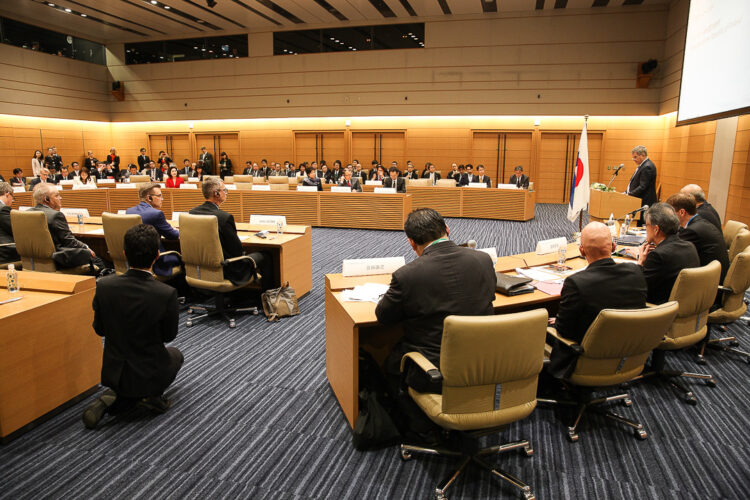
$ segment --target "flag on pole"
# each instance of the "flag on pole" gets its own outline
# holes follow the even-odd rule
[[[570,221],[574,221],[581,211],[587,208],[589,204],[590,195],[589,182],[589,165],[587,139],[587,124],[585,120],[581,134],[578,151],[576,164],[571,184],[570,197],[567,217]]]

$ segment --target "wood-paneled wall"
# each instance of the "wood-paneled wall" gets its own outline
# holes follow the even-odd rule
[[[739,118],[736,137],[726,212],[725,220],[733,219],[741,221],[750,225],[750,115],[744,115]]]
[[[673,0],[670,6],[667,22],[663,55],[659,61],[659,66],[657,73],[660,79],[661,92],[659,114],[665,114],[677,111],[679,102],[680,83],[682,72],[683,56],[690,0]]]

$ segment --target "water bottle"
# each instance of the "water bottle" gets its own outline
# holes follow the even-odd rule
[[[17,277],[17,273],[15,269],[14,264],[9,264],[7,272],[7,288],[9,293],[14,293],[19,291],[18,281]]]
[[[616,232],[616,228],[613,214],[611,213],[609,218],[606,223],[610,231],[610,233],[612,237],[616,237],[617,236]]]
[[[77,216],[78,225],[81,226],[84,224],[84,219],[83,215],[79,213]]]
[[[561,245],[559,246],[558,247],[558,258],[557,263],[559,268],[564,268],[566,264],[566,259],[567,245]]]
[[[277,236],[281,236],[282,234],[282,222],[279,220],[277,220],[276,224]]]
[[[625,218],[623,223],[620,228],[620,233],[619,237],[624,238],[627,234],[631,221],[631,217],[628,213]]]

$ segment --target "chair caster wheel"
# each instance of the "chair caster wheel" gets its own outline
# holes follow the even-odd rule
[[[524,496],[525,500],[535,500],[535,498],[534,494],[530,491],[523,491]]]
[[[686,395],[685,402],[690,405],[695,406],[697,405],[697,398],[691,393],[689,393]]]
[[[644,440],[647,439],[648,435],[646,431],[642,429],[640,430],[635,430],[634,434],[636,438],[640,440]]]
[[[528,447],[524,447],[524,452],[527,457],[533,456],[534,453],[534,449],[530,446],[526,446]]]
[[[702,355],[698,357],[697,363],[700,365],[706,365],[707,363],[704,357]]]
[[[193,322],[191,321],[187,321],[186,324],[187,327],[191,327],[193,326]]]
[[[447,500],[447,498],[442,491],[439,491],[439,489],[436,493],[436,500]]]
[[[573,442],[577,442],[579,438],[579,436],[575,431],[571,430],[569,430],[568,433],[568,437],[569,441]]]
[[[258,315],[259,313],[259,312],[257,309],[253,311],[253,315]]]
[[[729,342],[729,345],[733,347],[739,347],[739,341],[735,340]]]
[[[717,384],[715,379],[709,379],[707,380],[706,381],[706,385],[710,387],[716,387]]]
[[[400,457],[403,461],[407,461],[411,460],[412,456],[411,452],[405,449],[400,449],[399,453]]]
[[[632,405],[632,401],[630,398],[627,398],[623,399],[623,405],[627,407],[633,406]]]
[[[236,327],[236,323],[233,319],[229,321],[229,328],[234,328]]]
[[[188,314],[193,314],[193,312],[194,312],[192,308],[188,308],[187,311]]]
[[[180,305],[184,305],[186,302],[186,298],[184,297],[180,297],[178,298],[178,302]]]

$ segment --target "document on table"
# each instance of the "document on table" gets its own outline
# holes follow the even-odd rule
[[[104,229],[102,228],[96,228],[98,229],[94,229],[86,231],[86,234],[97,235],[104,235]]]
[[[342,291],[341,297],[343,301],[373,302],[377,304],[382,296],[385,294],[389,287],[387,284],[371,283],[366,283],[362,285],[356,286],[352,289],[347,289]]]
[[[516,273],[523,276],[530,278],[535,281],[548,282],[562,281],[564,279],[559,275],[542,269],[542,267],[533,267],[528,269],[516,268]]]

